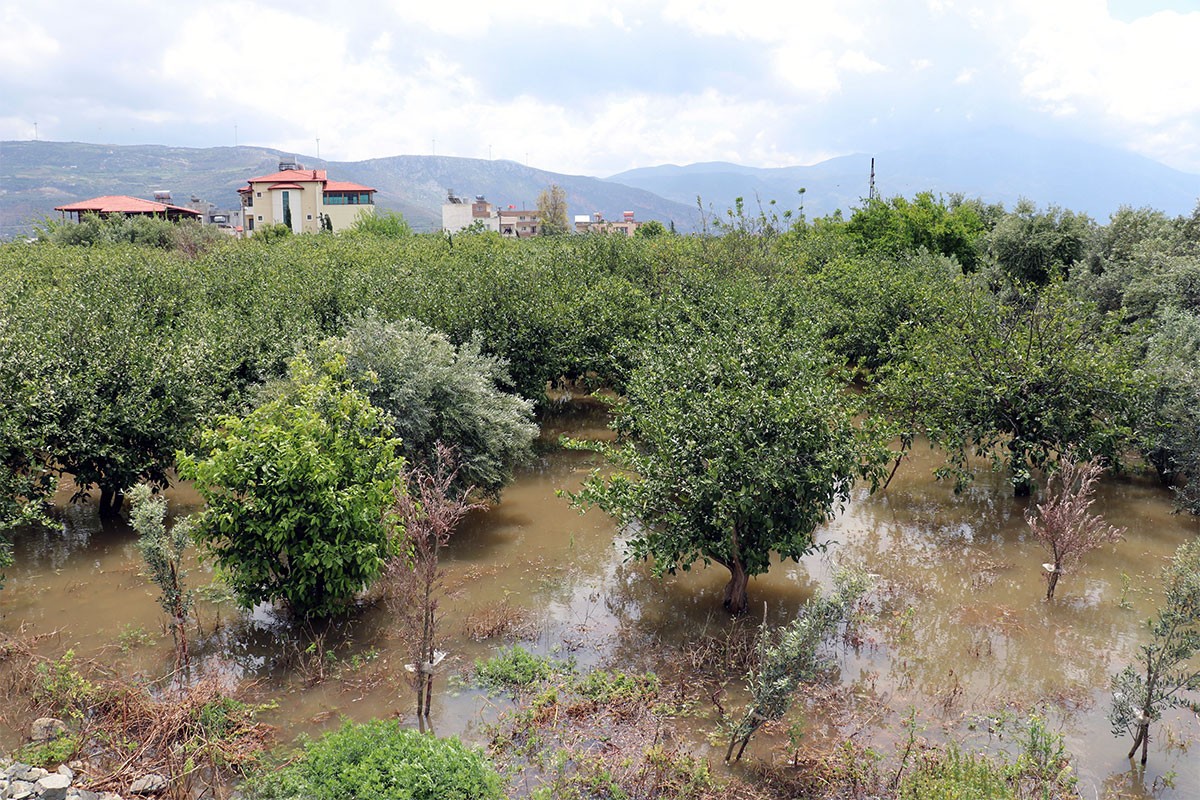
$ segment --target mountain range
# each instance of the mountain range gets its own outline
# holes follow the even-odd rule
[[[1122,150],[1073,141],[1046,139],[1001,130],[926,142],[919,147],[837,157],[811,166],[759,168],[719,162],[640,168],[601,178],[555,173],[511,161],[405,155],[354,162],[327,161],[258,146],[185,148],[156,145],[122,146],[66,142],[0,141],[0,238],[26,234],[56,206],[101,195],[123,194],[149,198],[155,190],[171,190],[176,203],[196,196],[225,208],[237,207],[236,191],[251,176],[275,172],[280,160],[298,157],[305,167],[327,169],[330,177],[376,187],[378,207],[402,212],[417,230],[435,230],[440,224],[440,208],[449,190],[467,197],[483,195],[500,207],[534,208],[538,194],[552,182],[564,187],[571,215],[599,213],[610,219],[632,210],[638,218],[674,222],[681,231],[696,229],[705,215],[722,213],[741,196],[751,212],[775,199],[781,209],[803,210],[809,218],[859,206],[870,191],[872,157],[878,196],[910,196],[926,189],[946,196],[955,193],[1012,206],[1022,196],[1040,205],[1054,204],[1088,214],[1102,222],[1121,205],[1150,206],[1173,215],[1191,213],[1200,197],[1200,177]]]

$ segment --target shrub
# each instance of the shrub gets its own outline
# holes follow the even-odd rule
[[[465,747],[457,738],[441,739],[398,727],[396,723],[383,719],[361,724],[346,723],[341,729],[306,744],[300,756],[276,771],[260,773],[249,782],[247,797],[258,800],[428,800],[499,800],[504,797],[499,776],[479,751]]]

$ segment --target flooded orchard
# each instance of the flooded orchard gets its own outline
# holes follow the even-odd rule
[[[1147,636],[1144,622],[1161,602],[1158,573],[1180,544],[1198,534],[1195,518],[1174,514],[1168,493],[1137,477],[1104,482],[1095,507],[1110,523],[1127,528],[1126,540],[1092,552],[1060,584],[1056,600],[1045,603],[1041,565],[1046,556],[1028,534],[1025,500],[1014,499],[1003,474],[986,473],[963,495],[931,477],[939,454],[918,446],[886,490],[872,496],[860,489],[846,509],[817,534],[828,548],[797,563],[774,563],[769,574],[751,580],[749,619],[732,622],[719,607],[727,573],[719,566],[657,579],[646,565],[624,562],[617,525],[597,509],[581,515],[558,492],[576,489],[596,464],[596,455],[557,447],[560,434],[590,439],[608,435],[603,406],[579,400],[543,419],[541,457],[506,489],[499,504],[474,516],[456,533],[442,562],[446,572],[441,632],[450,655],[434,683],[433,728],[477,742],[507,701],[471,687],[470,666],[511,642],[589,667],[649,670],[681,685],[702,671],[716,686],[687,725],[692,748],[720,764],[724,744],[711,744],[719,704],[735,713],[744,700],[737,656],[714,645],[752,632],[765,610],[770,623],[786,624],[817,588],[828,588],[837,565],[859,565],[874,576],[873,612],[837,650],[833,703],[806,706],[803,746],[818,748],[835,735],[885,743],[905,736],[905,719],[930,739],[951,733],[971,746],[1004,748],[1010,738],[1006,724],[1038,712],[1065,736],[1079,773],[1082,796],[1200,798],[1200,767],[1189,746],[1200,732],[1193,714],[1175,713],[1163,721],[1143,777],[1129,770],[1127,739],[1112,737],[1107,719],[1109,677],[1131,661]],[[279,701],[266,715],[283,740],[328,729],[343,718],[413,717],[414,703],[405,675],[400,636],[383,603],[366,604],[354,615],[323,630],[298,632],[264,608],[246,616],[211,590],[202,593],[194,655],[201,671],[254,681],[261,696]],[[48,653],[66,650],[148,680],[171,670],[171,638],[127,525],[102,523],[89,506],[65,506],[61,530],[20,532],[0,604],[4,632],[40,638]],[[748,755],[765,758],[788,747],[787,731],[777,726],[752,741]],[[186,485],[169,491],[173,514],[188,513],[200,502]],[[194,566],[190,585],[209,585],[211,573]]]

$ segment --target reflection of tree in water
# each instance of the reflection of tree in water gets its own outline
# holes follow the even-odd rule
[[[136,536],[122,518],[101,519],[94,506],[83,504],[69,504],[59,512],[62,524],[57,527],[36,526],[17,528],[11,533],[14,549],[14,564],[11,574],[16,575],[22,572],[36,572],[47,568],[59,570],[91,553],[98,555],[104,553],[114,545],[129,548],[129,558],[133,557],[133,546]]]

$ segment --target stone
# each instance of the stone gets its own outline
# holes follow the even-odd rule
[[[56,770],[57,774],[66,776],[70,782],[75,776],[75,770],[69,766],[64,764],[59,766]]]
[[[84,766],[84,762],[81,760],[73,760],[68,762],[67,766],[75,772],[79,772],[83,770]]]
[[[119,794],[111,792],[105,792],[100,795],[99,800],[124,800]]]
[[[71,779],[65,775],[57,774],[50,774],[39,779],[36,784],[37,791],[43,800],[65,800],[67,791],[71,784]]]
[[[135,795],[155,795],[160,793],[168,786],[169,782],[167,778],[161,775],[151,773],[139,778],[132,783],[129,789],[129,793]]]
[[[67,733],[68,729],[65,723],[58,719],[49,717],[37,718],[32,724],[30,737],[33,742],[37,743],[49,741]]]
[[[68,797],[73,797],[79,800],[100,800],[101,796],[97,793],[84,789],[72,789]]]
[[[36,781],[47,774],[46,770],[28,765],[22,764],[16,764],[11,768],[10,777],[15,781],[32,783]]]
[[[24,800],[34,795],[35,789],[35,784],[22,780],[15,780],[9,785],[8,796],[9,800]]]

